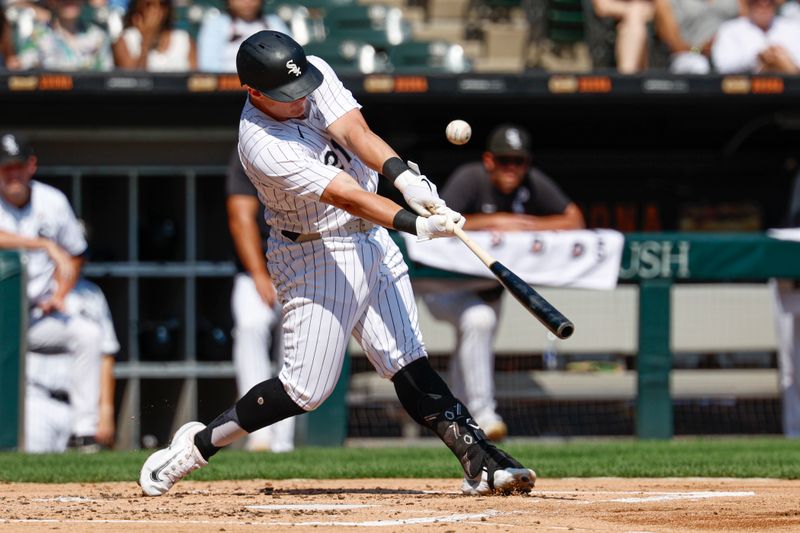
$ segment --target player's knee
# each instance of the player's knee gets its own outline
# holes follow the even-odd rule
[[[460,329],[468,331],[479,331],[490,332],[494,330],[497,324],[497,314],[491,306],[485,305],[475,305],[465,310],[460,319]]]
[[[306,394],[300,394],[303,399],[302,404],[303,409],[308,412],[315,410],[321,406],[330,396],[333,393],[334,387],[326,387],[324,390]]]

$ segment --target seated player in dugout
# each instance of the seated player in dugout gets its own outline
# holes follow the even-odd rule
[[[145,495],[161,496],[188,473],[203,466],[221,448],[258,429],[317,408],[332,393],[341,372],[348,341],[353,334],[380,376],[392,380],[398,399],[414,420],[433,431],[455,455],[465,472],[461,491],[466,494],[489,494],[493,492],[530,492],[535,480],[535,473],[492,444],[467,410],[431,366],[419,331],[418,314],[406,263],[386,228],[393,228],[425,239],[453,236],[465,219],[442,202],[433,183],[397,156],[396,152],[368,127],[357,102],[324,59],[305,55],[303,48],[286,34],[262,30],[243,42],[237,56],[237,73],[247,92],[239,128],[239,153],[245,172],[258,191],[270,232],[267,256],[269,270],[283,308],[284,363],[280,375],[257,384],[229,409],[208,424],[189,422],[177,431],[168,448],[151,454],[141,469],[139,482]],[[378,171],[395,184],[415,214],[377,193]]]
[[[491,132],[482,161],[467,163],[457,168],[445,184],[441,197],[450,208],[465,214],[467,220],[464,226],[465,230],[502,232],[510,231],[571,230],[585,228],[584,219],[578,206],[545,174],[531,165],[530,134],[520,126],[506,124],[497,127]],[[424,294],[423,299],[434,317],[452,324],[456,330],[456,349],[449,366],[449,382],[456,396],[464,400],[475,419],[491,440],[500,441],[506,437],[508,429],[497,409],[494,379],[494,343],[500,312],[503,287],[498,282],[495,287],[483,290],[460,290]]]
[[[65,195],[53,187],[33,179],[37,169],[37,160],[32,147],[23,137],[9,132],[0,135],[0,249],[20,249],[26,257],[27,293],[29,308],[27,336],[27,350],[45,357],[42,372],[49,375],[33,375],[29,368],[27,380],[38,384],[36,394],[50,399],[69,398],[72,433],[78,443],[95,439],[99,421],[100,385],[102,362],[102,332],[97,323],[81,314],[71,314],[66,302],[67,296],[75,287],[82,266],[87,245],[83,232]],[[44,437],[40,442],[27,447],[32,451],[60,449],[69,435],[66,430],[61,434],[50,427],[42,430]],[[58,383],[47,363],[46,356],[70,354],[65,383]],[[67,402],[61,401],[63,411]]]

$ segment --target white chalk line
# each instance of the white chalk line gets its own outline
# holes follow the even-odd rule
[[[607,501],[626,503],[639,503],[664,501],[685,500],[694,500],[715,498],[742,497],[750,497],[755,496],[755,492],[749,491],[736,492],[698,491],[696,492],[677,493],[671,494],[668,493],[664,494],[642,497],[622,498],[613,499]]]
[[[458,514],[429,517],[394,520],[384,520],[357,522],[351,521],[312,521],[300,522],[278,521],[223,521],[201,520],[135,520],[113,519],[76,520],[48,519],[0,519],[0,523],[31,523],[54,524],[135,524],[186,525],[194,525],[279,526],[373,527],[394,527],[408,525],[439,523],[452,523],[470,521],[479,521],[483,518],[490,518],[504,514],[493,510],[489,510],[483,513],[469,514]],[[494,526],[491,522],[476,522],[483,525]]]
[[[405,525],[466,522],[472,524],[497,526],[493,523],[481,522],[482,519],[517,513],[502,513],[492,509],[482,513],[449,515],[391,520],[359,521],[315,521],[299,522],[277,521],[260,521],[167,520],[95,519],[89,520],[67,519],[0,519],[0,523],[85,524],[136,524],[143,523],[171,525],[203,525],[212,524],[216,525],[291,526],[394,527]],[[538,491],[530,501],[535,501],[535,495],[555,495],[559,494],[579,496],[590,494],[614,494],[647,495],[634,497],[593,500],[574,499],[574,503],[586,504],[607,502],[622,503],[642,503],[668,501],[734,497],[751,497],[756,495],[754,491],[706,491],[672,492],[618,491]],[[285,505],[252,505],[245,508],[256,510],[306,510],[313,511],[362,509],[376,506],[364,504],[287,504]],[[73,502],[90,502],[95,500],[78,497],[58,497],[54,498],[38,498],[31,501],[68,503]],[[433,494],[437,491],[425,491]]]
[[[577,497],[573,499],[564,501],[581,504],[590,504],[607,502],[624,503],[642,503],[683,500],[695,500],[715,498],[730,498],[751,497],[757,494],[752,491],[701,491],[677,492],[622,491],[541,491],[533,495],[535,500],[535,495],[571,495]],[[633,497],[592,500],[580,498],[585,495],[599,495],[601,494],[625,494],[638,495]]]
[[[47,502],[70,503],[75,503],[96,502],[97,500],[92,499],[83,497],[71,496],[59,496],[61,497],[41,498],[34,498],[30,501],[41,502]]]

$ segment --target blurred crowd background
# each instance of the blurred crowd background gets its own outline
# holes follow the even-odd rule
[[[764,72],[792,74],[800,73],[800,3],[794,0],[37,0],[4,0],[0,42],[0,66],[9,70],[32,69],[105,71],[123,69],[168,72],[235,72],[235,53],[243,38],[262,29],[275,29],[292,35],[309,53],[321,56],[339,70],[364,73],[399,72],[522,72],[533,68],[551,72],[580,72],[610,69],[626,74],[656,69],[686,74]]]

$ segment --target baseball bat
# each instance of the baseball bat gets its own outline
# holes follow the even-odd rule
[[[476,243],[460,228],[456,228],[455,234],[492,272],[500,282],[520,303],[550,331],[562,340],[571,336],[574,331],[574,324],[528,284],[508,268],[498,261]]]

